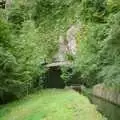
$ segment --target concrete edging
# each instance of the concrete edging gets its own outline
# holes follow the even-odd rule
[[[106,100],[115,104],[120,105],[120,92],[112,88],[109,88],[107,87],[103,84],[99,84],[95,86],[94,85],[92,92],[92,94],[96,96]]]

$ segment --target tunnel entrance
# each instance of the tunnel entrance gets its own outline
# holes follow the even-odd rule
[[[65,87],[64,80],[60,77],[61,75],[61,70],[59,66],[53,66],[55,67],[51,67],[48,69],[47,76],[45,83],[46,84],[46,88],[64,88]]]

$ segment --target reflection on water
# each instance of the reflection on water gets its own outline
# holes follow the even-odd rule
[[[104,116],[108,118],[108,120],[120,120],[120,107],[109,102],[103,100],[94,96],[89,96],[90,101],[94,104],[97,105],[98,112],[99,110]]]

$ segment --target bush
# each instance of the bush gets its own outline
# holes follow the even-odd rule
[[[115,13],[119,11],[120,9],[120,1],[118,0],[108,0],[107,3],[107,8],[110,14],[111,13]]]
[[[77,55],[75,61],[75,65],[76,71],[81,73],[81,79],[85,82],[87,86],[91,86],[99,82],[101,82],[101,80],[97,79],[97,73],[100,71],[101,67],[101,62],[103,61],[100,61],[100,53],[99,53],[101,49],[101,45],[103,40],[106,36],[106,27],[105,29],[104,25],[89,24],[89,26],[86,26],[85,30],[87,31],[83,34],[85,35],[82,34],[82,37],[79,33],[77,38],[79,43]],[[101,30],[102,28],[102,32]]]
[[[45,48],[43,51],[44,46],[45,45],[41,43],[44,42],[39,40],[40,36],[38,31],[39,30],[35,29],[34,24],[33,22],[29,21],[24,22],[23,27],[22,29],[21,27],[20,33],[19,35],[15,35],[11,32],[9,31],[11,30],[8,23],[7,23],[2,20],[0,20],[0,63],[1,61],[0,68],[0,99],[4,102],[6,102],[14,98],[19,98],[24,95],[28,94],[30,92],[35,88],[33,87],[39,87],[41,88],[41,83],[42,79],[39,79],[40,81],[37,80],[38,77],[43,74],[45,70],[41,67],[41,60],[42,62],[45,56],[48,53],[47,48],[45,52]],[[36,86],[36,80],[38,83],[38,85]],[[43,46],[40,45],[42,44]]]
[[[107,14],[107,8],[106,10],[107,6],[106,8],[107,4],[106,6],[106,0],[82,0],[81,3],[81,7],[80,12],[81,10],[81,16],[84,21],[89,21],[98,22],[102,23],[100,22],[105,22],[105,17]]]
[[[118,11],[116,14],[111,14],[108,18],[108,20],[106,24],[88,24],[87,28],[85,30],[87,31],[83,33],[85,34],[79,35],[78,36],[79,45],[78,50],[79,48],[75,62],[75,70],[81,73],[81,78],[90,86],[101,82],[105,82],[105,84],[115,88],[119,88],[120,84],[119,79],[119,69],[120,61],[119,63],[120,57],[120,14]]]
[[[108,20],[108,24],[109,28],[108,35],[106,39],[104,39],[102,46],[103,47],[101,51],[101,61],[102,59],[103,63],[105,63],[101,71],[99,76],[102,76],[102,79],[104,79],[105,83],[113,87],[119,88],[120,84],[119,79],[119,69],[120,61],[119,63],[120,57],[120,39],[119,41],[120,37],[120,12],[119,12],[115,14],[114,14],[111,20],[111,16]]]

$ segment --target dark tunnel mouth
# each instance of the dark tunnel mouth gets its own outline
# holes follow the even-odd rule
[[[47,76],[45,81],[46,87],[47,88],[57,88],[62,89],[66,86],[65,85],[64,81],[61,77],[62,72],[60,67],[58,66],[53,66],[55,67],[50,67],[47,72],[46,75]]]

